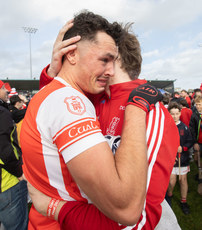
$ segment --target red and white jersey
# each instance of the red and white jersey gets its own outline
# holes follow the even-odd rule
[[[147,126],[146,135],[147,133],[148,159],[148,170],[147,193],[146,199],[141,217],[136,226],[124,228],[127,229],[154,229],[160,219],[162,210],[161,205],[164,199],[169,182],[170,175],[175,161],[176,153],[179,143],[179,134],[173,119],[165,107],[161,103],[157,103],[153,109],[148,113],[146,118]],[[110,145],[113,151],[114,152],[118,146],[120,141],[124,117],[125,106],[127,102],[130,92],[139,85],[146,82],[143,80],[135,80],[133,81],[110,86],[111,97],[106,95],[95,102],[96,111],[98,116],[103,134],[109,139]]]
[[[99,123],[96,117],[94,106],[86,96],[77,90],[73,88],[62,79],[57,76],[52,82],[42,89],[31,99],[22,125],[21,136],[21,145],[24,165],[23,166],[23,171],[26,177],[31,184],[43,193],[51,197],[71,201],[81,201],[88,202],[89,200],[73,180],[67,168],[66,163],[89,148],[106,140],[102,134]],[[30,215],[30,220],[35,227],[43,222],[42,218],[49,219],[42,216],[35,218],[33,213],[33,220]],[[52,229],[45,225],[48,229]]]
[[[120,229],[130,230],[131,229],[154,229],[160,220],[162,211],[161,204],[163,202],[168,185],[171,172],[175,161],[176,153],[179,143],[179,133],[173,119],[165,107],[161,103],[157,103],[155,107],[147,114],[146,123],[147,121],[147,134],[148,156],[148,171],[147,194],[142,214],[139,221],[135,226],[129,227],[120,226]],[[122,129],[126,104],[130,93],[133,89],[142,84],[146,83],[146,80],[137,80],[127,82],[110,86],[111,97],[106,94],[103,94],[99,96],[93,96],[91,98],[96,109],[96,113],[99,118],[101,128],[103,133],[109,141],[111,148],[114,153],[117,148],[121,138]],[[46,73],[47,66],[41,74],[40,85],[48,84],[52,79]],[[88,216],[84,212],[84,216],[88,221]],[[108,228],[105,229],[111,229],[109,224]]]

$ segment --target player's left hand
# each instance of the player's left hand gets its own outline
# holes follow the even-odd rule
[[[146,83],[141,85],[136,88],[130,93],[127,105],[130,104],[134,105],[142,109],[146,112],[149,112],[155,104],[163,99],[163,96],[160,91],[153,86],[150,85]]]
[[[68,52],[76,49],[77,47],[76,43],[82,38],[78,35],[71,38],[63,41],[64,34],[73,26],[73,20],[70,20],[63,26],[61,30],[60,30],[53,47],[52,57],[50,65],[47,72],[48,76],[52,77],[56,77],[60,70],[62,66],[62,59],[64,55]]]

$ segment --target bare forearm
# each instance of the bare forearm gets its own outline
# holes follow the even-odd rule
[[[146,183],[147,173],[147,157],[146,134],[146,113],[142,110],[137,107],[132,106],[126,111],[125,118],[125,123],[124,127],[120,146],[115,155],[115,159],[117,171],[122,182],[128,182],[123,184],[123,186],[126,186],[125,191],[129,191],[127,197],[133,196],[134,193],[136,198],[139,194],[145,194]]]
[[[114,168],[111,172],[106,174],[110,175],[109,180],[101,176],[99,183],[106,185],[102,190],[97,190],[92,187],[100,186],[99,185],[91,183],[91,191],[96,191],[95,193],[89,194],[88,188],[83,188],[95,204],[105,215],[114,220],[123,224],[129,225],[130,223],[134,223],[138,220],[142,210],[145,199],[146,193],[147,169],[147,158],[146,135],[146,113],[137,107],[131,106],[126,112],[125,124],[122,136],[121,144],[115,155]],[[110,168],[114,167],[111,164]]]
[[[125,123],[124,127],[120,146],[115,155],[115,161],[117,170],[121,183],[121,188],[120,193],[122,193],[121,202],[120,204],[123,209],[130,210],[136,210],[136,214],[141,213],[144,203],[146,195],[147,169],[147,157],[146,134],[146,113],[142,110],[137,107],[132,106],[126,110],[125,119]],[[123,206],[125,201],[125,207]]]

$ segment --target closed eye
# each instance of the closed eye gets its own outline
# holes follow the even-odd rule
[[[109,59],[108,58],[104,58],[101,60],[105,63],[108,63],[109,61]]]

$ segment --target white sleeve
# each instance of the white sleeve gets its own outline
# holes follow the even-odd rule
[[[78,91],[72,88],[68,87],[63,88],[55,91],[51,94],[44,100],[43,105],[40,110],[38,120],[40,124],[41,133],[43,133],[44,139],[49,140],[57,147],[59,153],[61,153],[66,163],[74,157],[91,147],[97,144],[105,141],[105,139],[101,132],[100,126],[96,116],[95,109],[93,105],[86,96],[82,94]],[[48,110],[49,114],[46,114]]]
[[[66,163],[72,159],[76,156],[83,152],[89,148],[93,147],[93,146],[102,142],[106,141],[106,140],[103,135],[99,132],[99,133],[92,134],[81,139],[67,148],[65,148],[62,152],[63,157]]]

